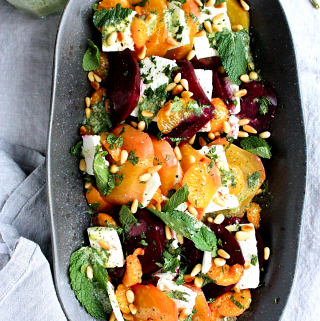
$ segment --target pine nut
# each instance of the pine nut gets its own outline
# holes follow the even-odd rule
[[[130,124],[132,127],[137,128],[137,124],[138,126],[137,122],[133,121],[131,121]]]
[[[174,81],[174,82],[178,84],[180,81],[182,76],[181,73],[179,73],[175,76]]]
[[[230,133],[231,129],[231,128],[230,124],[226,121],[224,121],[223,126],[223,130],[226,134]]]
[[[134,291],[128,290],[126,293],[126,298],[127,296],[128,303],[133,303],[135,298],[135,296],[133,292]]]
[[[134,320],[133,316],[130,314],[123,313],[123,318],[128,321]]]
[[[223,249],[219,249],[217,252],[219,256],[220,256],[225,259],[230,259],[230,255],[225,251]]]
[[[219,137],[220,136],[220,132],[216,132],[214,133],[216,137]]]
[[[204,26],[206,30],[210,33],[212,33],[213,29],[212,31],[212,25],[210,21],[206,20],[204,23]]]
[[[251,237],[251,233],[241,231],[237,231],[239,232],[236,232],[235,237],[238,241],[244,241],[250,238]]]
[[[143,110],[141,113],[141,114],[143,117],[152,118],[154,117],[154,114],[153,113],[146,110]]]
[[[208,145],[207,144],[204,138],[200,136],[199,139],[199,143],[201,147]]]
[[[256,193],[255,192],[255,196],[258,195],[262,193],[262,189],[258,189]]]
[[[151,174],[149,173],[144,173],[146,174],[142,174],[139,178],[140,183],[141,182],[145,182],[150,180],[151,178]]]
[[[264,260],[268,260],[270,256],[270,248],[269,247],[265,247],[264,250]]]
[[[175,47],[179,45],[180,43],[174,38],[170,36],[167,38],[167,43]]]
[[[171,230],[169,227],[169,226],[166,225],[165,228],[165,232],[166,238],[167,240],[171,240],[172,239],[172,235]]]
[[[189,213],[195,216],[199,215],[198,214],[198,213],[195,207],[190,204],[188,207],[188,209]]]
[[[238,133],[238,137],[243,138],[247,137],[250,135],[246,132],[240,131]]]
[[[98,243],[99,243],[100,246],[104,249],[108,251],[109,249],[110,251],[110,243],[108,241],[101,239],[100,239]]]
[[[212,217],[208,217],[207,220],[209,223],[213,223],[214,222]]]
[[[190,276],[192,276],[192,277],[197,275],[201,272],[202,268],[202,264],[198,263],[193,269],[191,273],[190,272]]]
[[[225,69],[224,66],[220,66],[217,70],[219,73],[224,74],[225,73]]]
[[[102,81],[101,77],[95,74],[94,73],[94,78],[96,82],[100,83]]]
[[[241,289],[240,290],[240,285],[238,284],[236,284],[233,289],[236,293],[240,293]]]
[[[171,112],[172,108],[173,107],[171,102],[167,102],[169,103],[166,103],[164,107],[163,106],[164,114],[167,116],[169,116]]]
[[[187,55],[186,58],[186,60],[190,61],[191,60],[195,57],[196,53],[195,50],[190,50]]]
[[[196,135],[195,135],[189,140],[189,144],[192,145],[194,144],[196,137]]]
[[[139,52],[137,57],[139,58],[137,59],[143,60],[145,58],[147,50],[147,48],[145,45],[141,48],[140,52]]]
[[[110,46],[114,45],[116,43],[117,39],[117,31],[114,31],[108,36],[107,41],[107,45]]]
[[[186,275],[185,274],[183,278],[186,283],[188,283],[192,282],[195,278],[196,277],[193,277],[189,274]]]
[[[253,62],[249,62],[251,63],[248,63],[248,68],[251,72],[252,71],[256,68],[255,67]]]
[[[192,163],[190,164],[195,163],[196,160],[194,156],[193,155],[189,155],[187,158],[188,163]]]
[[[156,207],[152,204],[150,204],[149,203],[148,208],[152,208],[152,209],[156,210]]]
[[[86,118],[88,119],[90,117],[91,113],[91,109],[90,108],[86,108],[85,110]]]
[[[187,79],[181,79],[180,82],[181,84],[185,89],[186,90],[188,91],[189,90],[189,86],[188,81]]]
[[[239,123],[238,121],[239,126],[243,126],[249,124],[250,122],[250,120],[248,119],[241,119],[240,121],[239,119]]]
[[[215,5],[215,8],[219,9],[227,7],[226,6],[226,2],[223,2],[225,3],[221,3],[220,5]]]
[[[135,315],[137,313],[137,309],[133,304],[129,304],[129,307],[132,314]]]
[[[250,269],[251,265],[251,263],[249,262],[245,262],[244,267],[245,271],[246,270]]]
[[[88,279],[93,279],[93,270],[91,266],[89,264],[86,269],[86,275]]]
[[[187,318],[188,314],[188,310],[185,308],[183,309],[182,309],[179,315],[178,319],[179,321],[183,321]]]
[[[250,75],[244,74],[240,76],[240,80],[245,83],[248,83],[250,80],[249,76]]]
[[[249,6],[244,0],[240,0],[241,6],[242,6],[244,10],[249,11],[250,7]]]
[[[89,189],[92,185],[92,183],[87,181],[86,180],[84,187],[86,188],[84,189]]]
[[[123,42],[124,40],[124,34],[122,32],[118,32],[117,34],[117,38],[119,42]]]
[[[208,132],[208,137],[210,140],[214,140],[215,138],[215,137],[214,133],[210,132],[209,134]]]
[[[126,150],[122,150],[121,152],[120,159],[120,163],[123,164],[127,161],[128,156],[128,152]]]
[[[194,0],[194,1],[199,7],[203,6],[203,3],[199,0]]]
[[[206,7],[210,7],[214,5],[215,1],[216,0],[208,0],[205,5]]]
[[[254,231],[254,227],[250,225],[242,225],[241,227],[241,231],[246,232],[250,232]]]
[[[239,31],[243,29],[243,26],[241,25],[233,25],[232,28],[233,31]]]
[[[81,159],[79,163],[79,167],[80,171],[83,171],[83,173],[86,169],[86,164],[85,159]]]
[[[220,23],[223,18],[225,14],[223,13],[221,13],[219,14],[214,17],[213,17],[212,21],[214,25],[218,25],[218,23]]]
[[[222,32],[223,29],[221,25],[212,25],[212,27],[213,31]]]
[[[116,165],[114,164],[110,166],[110,172],[113,173],[113,174],[118,172],[119,171],[119,167]]]
[[[239,98],[245,96],[247,94],[247,90],[245,89],[241,89],[243,90],[240,90],[236,92],[235,92],[233,96],[237,98]]]
[[[226,207],[226,203],[221,197],[217,197],[213,199],[213,203],[214,202],[218,205],[222,207]]]
[[[139,130],[143,131],[145,129],[146,123],[144,121],[140,121],[138,124],[138,126],[137,126]]]
[[[225,218],[223,214],[218,214],[214,219],[214,223],[217,224],[221,224],[224,220]]]
[[[168,91],[172,91],[177,85],[175,82],[171,82],[173,83],[168,84],[166,88],[167,93]]]
[[[135,199],[133,201],[130,209],[133,214],[135,214],[137,212],[138,206],[138,201],[139,200]]]
[[[266,131],[259,134],[259,136],[260,138],[265,139],[269,138],[271,135],[272,134],[268,131]]]
[[[88,74],[88,78],[90,82],[94,82],[94,74],[91,70]]]
[[[198,277],[197,276],[194,280],[194,283],[195,287],[199,288],[200,289],[202,287],[203,283],[203,279]]]
[[[80,128],[79,133],[80,131],[80,135],[85,135],[87,131],[86,127],[82,125]]]
[[[252,70],[249,74],[249,78],[252,80],[257,80],[258,78],[258,73],[253,71]]]
[[[203,30],[202,30],[198,32],[193,36],[196,37],[201,37],[205,35],[207,33]]]
[[[96,90],[98,90],[100,88],[100,84],[97,82],[91,82],[91,86]]]
[[[116,318],[114,313],[113,311],[110,317],[109,321],[116,321]]]
[[[215,258],[214,261],[215,265],[219,267],[220,267],[226,264],[226,260],[222,258]]]
[[[86,97],[85,100],[86,107],[88,107],[88,109],[91,105],[91,98],[90,97]]]
[[[254,134],[258,133],[257,132],[252,126],[248,125],[244,125],[243,128],[246,132]]]
[[[179,162],[182,158],[181,152],[179,146],[175,146],[174,151],[176,157]]]
[[[178,241],[182,246],[184,243],[184,239],[183,235],[182,235],[178,233],[176,235]]]
[[[161,204],[157,202],[156,205],[156,209],[157,211],[161,211],[162,209]]]
[[[183,86],[180,84],[179,84],[172,90],[172,94],[175,95],[179,95],[183,90]]]
[[[193,95],[193,93],[189,91],[184,91],[181,93],[181,97],[184,98],[191,98]]]
[[[148,167],[148,172],[149,174],[153,174],[159,171],[162,167],[162,165],[157,165],[153,166],[149,168]]]

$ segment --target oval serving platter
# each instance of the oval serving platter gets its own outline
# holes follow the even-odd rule
[[[257,68],[261,69],[263,78],[272,85],[283,108],[279,107],[272,122],[270,130],[273,134],[269,141],[272,148],[273,158],[269,161],[264,160],[271,196],[270,204],[263,211],[260,231],[265,245],[270,247],[272,252],[270,259],[264,263],[264,271],[261,276],[262,286],[253,291],[253,302],[249,310],[239,317],[239,321],[254,321],[279,320],[286,304],[294,277],[305,194],[306,174],[306,143],[295,56],[291,35],[284,12],[278,0],[256,0],[248,2],[250,6],[252,49]],[[70,147],[80,140],[79,125],[84,119],[84,97],[91,95],[92,89],[87,79],[87,73],[82,71],[82,58],[90,39],[98,43],[92,22],[92,6],[97,0],[69,0],[61,19],[56,43],[52,95],[52,101],[47,158],[47,172],[49,207],[51,218],[55,282],[58,296],[68,320],[94,320],[79,303],[70,287],[68,273],[70,254],[86,242],[85,230],[91,224],[91,215],[85,213],[89,208],[86,202],[83,187],[83,181],[78,168],[78,160],[69,153]],[[273,304],[276,297],[279,304]]]

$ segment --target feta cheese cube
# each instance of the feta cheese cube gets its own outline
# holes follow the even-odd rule
[[[212,265],[212,261],[211,252],[209,252],[205,251],[203,255],[202,267],[202,271],[201,272],[206,274],[210,269]]]
[[[124,321],[123,316],[118,304],[114,290],[114,287],[112,283],[108,281],[107,284],[107,290],[111,305],[117,321]]]
[[[96,151],[97,146],[101,145],[100,140],[100,136],[98,135],[83,135],[82,138],[83,139],[82,154],[84,156],[86,164],[86,173],[90,175],[94,175],[93,168],[93,162]]]
[[[153,174],[152,175],[149,181],[147,181],[146,185],[146,189],[143,195],[143,199],[141,204],[145,207],[148,205],[151,200],[153,196],[156,192],[159,186],[160,188],[161,184],[161,183],[159,174],[157,172]]]
[[[194,51],[195,49],[197,59],[201,59],[203,58],[219,56],[219,54],[217,50],[212,48],[210,48],[210,44],[208,39],[206,35],[202,35],[204,36],[194,38]]]
[[[183,309],[187,309],[188,315],[191,313],[194,306],[197,293],[192,291],[192,290],[182,285],[178,285],[173,281],[168,280],[164,278],[160,278],[157,284],[157,288],[158,288],[162,291],[167,294],[173,291],[177,291],[182,292],[184,293],[184,297],[186,301],[176,299],[172,299],[176,304],[179,311]]]
[[[232,109],[232,114],[238,114],[241,110],[240,98],[238,97],[234,97],[234,93],[238,91],[239,91],[239,86],[235,84],[233,84],[229,77],[225,77],[224,80],[225,83],[227,88],[229,91],[232,97],[232,100],[237,102],[234,103],[235,107],[233,111]]]
[[[88,234],[91,247],[95,248],[104,259],[105,261],[104,267],[106,268],[123,267],[124,263],[124,258],[121,243],[118,234],[115,229],[106,227],[92,227],[87,229]],[[98,242],[101,240],[107,241],[110,245],[110,250],[107,251],[100,246]]]
[[[238,138],[239,128],[239,118],[233,115],[232,114],[229,118],[228,122],[229,122],[231,129],[227,136],[230,137],[234,137],[232,138],[236,139]]]
[[[212,77],[213,75],[212,70],[194,69],[196,76],[201,86],[209,100],[211,101],[212,97],[213,86],[212,85]]]

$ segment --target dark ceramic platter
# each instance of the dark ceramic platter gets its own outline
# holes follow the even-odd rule
[[[251,4],[252,47],[257,68],[261,69],[264,79],[271,83],[283,108],[278,109],[270,129],[273,134],[269,141],[272,146],[273,157],[270,161],[264,162],[269,182],[269,189],[273,196],[271,203],[263,213],[261,232],[265,245],[270,247],[272,252],[270,260],[265,263],[262,275],[263,286],[252,292],[253,300],[251,307],[243,316],[239,317],[239,321],[249,320],[272,321],[279,320],[286,304],[294,277],[298,249],[301,221],[304,201],[306,177],[306,144],[295,56],[291,35],[283,9],[277,0],[254,0]],[[79,304],[70,288],[68,274],[69,260],[71,253],[81,247],[86,238],[85,229],[91,224],[91,216],[85,213],[88,208],[84,195],[83,182],[79,173],[77,158],[70,155],[69,150],[79,139],[79,126],[84,116],[84,97],[92,95],[92,88],[87,79],[87,73],[82,70],[82,58],[90,39],[94,41],[94,31],[92,25],[92,4],[97,1],[82,0],[70,0],[66,7],[60,25],[57,38],[53,81],[51,120],[48,147],[48,193],[51,217],[55,280],[58,295],[64,310],[69,320],[93,320]],[[274,304],[275,297],[279,299],[278,304]]]

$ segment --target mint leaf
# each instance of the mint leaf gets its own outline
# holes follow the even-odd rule
[[[167,294],[167,298],[168,297],[172,299],[180,300],[186,302],[188,302],[188,299],[184,296],[190,296],[187,292],[177,291],[179,290],[174,290]]]
[[[169,138],[171,141],[176,143],[176,146],[178,146],[181,142],[182,141],[187,139],[184,137],[169,137]]]
[[[237,85],[241,85],[240,76],[247,73],[247,66],[248,62],[246,54],[247,50],[245,44],[245,43],[249,42],[249,35],[246,29],[235,32],[230,31],[225,27],[222,32],[216,32],[216,43],[218,52],[219,52],[222,63],[230,79],[233,83]]]
[[[100,54],[99,49],[91,40],[89,43],[89,46],[87,50],[84,55],[82,64],[84,72],[85,71],[90,71],[98,69],[100,66]]]
[[[162,210],[165,212],[170,212],[177,208],[178,206],[188,200],[188,197],[189,193],[187,184],[184,185],[184,186],[180,188],[173,194],[165,205]]]
[[[93,23],[96,28],[101,28],[105,26],[106,25],[114,25],[118,24],[123,20],[127,18],[132,12],[132,10],[127,8],[122,8],[121,4],[117,3],[116,8],[106,9],[101,9],[95,12],[93,18]]]
[[[73,156],[77,155],[81,155],[83,142],[81,141],[79,141],[79,142],[74,145],[74,146],[70,148],[70,154]]]
[[[247,151],[260,157],[266,158],[269,159],[271,158],[271,148],[267,142],[266,141],[266,140],[259,137],[253,136],[249,136],[251,137],[243,138],[240,143],[241,148],[242,148]]]
[[[121,148],[123,144],[123,138],[120,133],[119,137],[118,137],[114,134],[108,133],[106,136],[106,141],[111,145],[108,148],[108,150],[116,149],[117,148]],[[123,128],[125,128],[124,126]]]
[[[232,303],[233,303],[240,309],[244,310],[246,308],[244,307],[243,307],[241,303],[235,300],[234,296],[232,295],[230,299]]]
[[[254,187],[258,184],[260,175],[259,171],[252,174],[253,175],[248,174],[247,179],[248,186],[249,188]]]
[[[212,283],[216,283],[218,281],[213,280],[210,276],[204,273],[200,273],[196,276],[203,279],[203,283],[202,287],[203,287],[208,284]]]
[[[162,263],[160,263],[156,262],[156,266],[157,264],[161,269],[162,267],[162,273],[170,272],[175,273],[176,269],[179,267],[181,262],[180,261],[178,257],[180,251],[173,251],[172,255],[169,251],[164,251],[163,254],[162,259]]]
[[[255,98],[254,101],[259,103],[259,113],[263,115],[267,114],[268,112],[268,106],[272,104],[268,98],[264,96],[262,97],[260,98],[262,99]]]
[[[127,206],[123,205],[120,210],[119,214],[119,218],[121,225],[125,231],[126,232],[128,232],[130,230],[131,226],[137,223],[137,220]]]
[[[212,244],[216,244],[216,237],[214,233],[206,226],[201,226],[200,230],[188,229],[188,231],[190,234],[191,239],[194,243],[196,247],[202,251],[206,251],[211,252],[212,250]]]
[[[184,278],[184,276],[187,270],[187,266],[183,267],[180,266],[179,270],[179,274],[177,280],[176,278],[176,283],[177,285],[181,285],[185,283]]]
[[[82,247],[71,255],[70,260],[69,274],[71,282],[71,286],[78,300],[86,309],[90,315],[98,319],[106,319],[108,320],[112,312],[112,308],[110,302],[107,292],[107,285],[108,277],[107,270],[100,264],[101,258],[95,249],[88,247]],[[93,279],[91,280],[86,277],[86,269],[89,264],[93,270]]]

